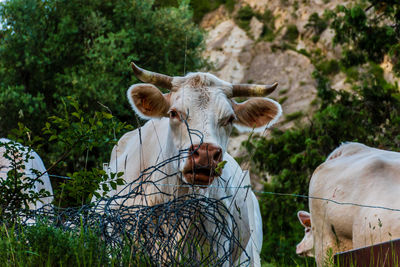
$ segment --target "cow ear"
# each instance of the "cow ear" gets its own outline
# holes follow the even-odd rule
[[[311,222],[310,213],[309,213],[305,211],[299,211],[297,214],[299,220],[301,224],[305,227],[311,227]]]
[[[281,105],[275,101],[271,99],[267,98],[252,98],[242,103],[237,103],[232,100],[232,106],[234,110],[237,120],[234,121],[236,127],[241,131],[250,131],[254,129],[255,132],[263,131],[265,127],[273,125],[279,118],[282,112]]]
[[[127,92],[127,96],[130,103],[137,114],[144,119],[159,118],[166,116],[170,106],[169,99],[170,94],[163,95],[158,88],[151,84],[135,84],[130,87]]]

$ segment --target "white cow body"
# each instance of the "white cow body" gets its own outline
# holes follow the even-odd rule
[[[262,223],[258,202],[250,187],[250,180],[248,172],[243,172],[238,164],[226,151],[228,140],[233,124],[250,129],[254,127],[259,130],[275,122],[282,112],[279,104],[269,98],[255,98],[239,104],[231,100],[230,97],[248,94],[255,96],[262,94],[273,87],[254,85],[251,92],[247,91],[250,85],[233,85],[223,81],[208,73],[193,73],[183,77],[167,77],[162,74],[161,81],[156,81],[160,75],[145,71],[132,64],[133,70],[138,78],[151,84],[135,84],[128,91],[128,98],[133,108],[139,116],[150,120],[142,127],[124,135],[113,149],[109,166],[112,173],[123,172],[122,178],[129,184],[135,181],[145,183],[141,185],[142,195],[125,201],[124,205],[141,205],[150,206],[166,202],[176,197],[195,192],[204,196],[217,199],[232,196],[223,200],[238,225],[239,240],[251,259],[250,266],[260,266],[260,254],[262,242]],[[128,194],[134,186],[119,186],[108,196]],[[163,95],[153,84],[167,88],[172,92]],[[150,167],[169,159],[167,164],[162,165],[154,172]],[[243,255],[233,255],[233,262],[245,259]],[[217,168],[223,161],[227,162],[219,174]]]
[[[40,181],[42,181],[42,183],[38,181],[35,184],[34,190],[37,192],[40,192],[40,190],[44,189],[50,193],[50,196],[42,198],[41,200],[34,203],[29,203],[29,209],[33,210],[38,209],[42,207],[47,204],[50,204],[53,200],[53,193],[52,188],[49,177],[47,173],[46,173],[40,177]],[[32,170],[35,170],[41,173],[45,173],[46,169],[41,158],[35,151],[31,151],[29,156],[33,157],[27,161],[29,162],[22,162],[25,167],[25,170],[20,170],[21,172],[24,171],[24,175],[33,178],[37,176]],[[6,149],[0,145],[0,180],[6,179],[7,173],[10,169],[10,161],[3,156]],[[25,153],[28,153],[28,149],[17,143],[19,149]],[[1,138],[0,143],[6,143],[10,142],[10,139]]]
[[[193,192],[212,198],[219,199],[229,195],[234,197],[223,200],[226,206],[233,215],[236,222],[239,228],[239,238],[248,255],[251,259],[252,264],[249,266],[259,266],[259,256],[262,244],[262,226],[261,215],[258,200],[251,189],[236,187],[242,187],[251,186],[248,172],[244,172],[233,158],[226,152],[223,159],[227,161],[220,177],[214,180],[210,186],[205,188],[199,187],[178,187],[184,183],[178,174],[170,177],[165,177],[165,174],[172,174],[176,172],[178,161],[173,161],[151,175],[150,181],[158,181],[156,187],[150,183],[142,187],[145,191],[137,197],[126,200],[116,198],[116,202],[123,201],[125,206],[142,205],[153,205],[160,204],[179,196]],[[144,170],[154,165],[170,158],[173,154],[169,155],[167,146],[168,134],[165,134],[165,129],[168,128],[168,119],[164,118],[160,120],[152,120],[148,122],[140,129],[142,137],[142,144],[140,144],[139,137],[139,130],[137,129],[124,135],[113,149],[109,166],[111,173],[124,172],[124,180],[129,182],[137,179],[141,174],[140,170]],[[128,194],[132,187],[121,186],[115,190],[112,191],[107,195],[112,196],[116,194]],[[158,193],[160,189],[164,192],[171,194],[170,198],[163,194]],[[245,254],[241,256],[243,261],[247,258]],[[240,214],[237,212],[240,208]]]
[[[309,194],[313,197],[325,198],[344,203],[353,203],[372,206],[378,206],[396,209],[400,209],[400,153],[376,149],[357,143],[345,143],[331,153],[327,160],[316,169],[310,181]],[[400,237],[400,212],[383,209],[372,208],[349,205],[340,205],[327,201],[310,198],[309,202],[316,260],[318,266],[322,266],[328,250],[332,247],[333,253],[375,244]]]

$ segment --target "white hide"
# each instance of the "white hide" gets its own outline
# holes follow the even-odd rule
[[[396,209],[400,209],[400,153],[373,148],[357,143],[346,143],[334,150],[325,162],[316,169],[310,181],[309,193],[311,197],[325,198],[344,203],[352,203],[364,205],[385,207]],[[371,245],[393,239],[400,238],[400,212],[384,209],[363,207],[352,205],[340,205],[328,201],[310,198],[309,203],[314,241],[315,256],[318,266],[322,266],[327,254],[328,249],[332,249],[333,254],[339,252]]]
[[[141,183],[141,195],[127,199],[123,204],[128,206],[137,205],[151,206],[164,203],[177,197],[193,192],[210,198],[221,199],[232,214],[238,226],[237,232],[241,245],[251,259],[250,266],[260,266],[260,254],[262,242],[262,226],[260,209],[256,198],[250,187],[250,178],[248,172],[243,172],[237,162],[226,152],[229,138],[233,125],[240,125],[244,128],[253,126],[263,129],[276,121],[281,114],[281,106],[276,102],[268,98],[253,98],[243,103],[237,103],[230,99],[233,94],[233,85],[219,79],[213,75],[206,73],[192,73],[182,77],[174,77],[171,83],[172,87],[170,93],[162,95],[160,91],[152,84],[136,84],[130,87],[127,93],[129,101],[138,115],[146,119],[152,118],[144,126],[125,134],[113,149],[109,165],[111,173],[124,172],[123,178],[128,184],[136,181]],[[209,184],[205,186],[188,186],[188,181],[185,172],[186,168],[191,166],[188,149],[199,144],[204,144],[222,152],[222,160],[227,161],[219,177],[214,174],[209,176]],[[108,196],[130,194],[135,185],[118,186],[116,190],[110,192]],[[242,262],[246,258],[244,254],[239,255],[235,252],[225,265],[231,265],[237,262]],[[175,157],[175,159],[161,166],[156,170],[151,167]],[[214,229],[214,225],[207,225],[208,229]],[[122,204],[121,200],[116,199],[116,204]],[[259,85],[257,91],[265,87]],[[145,78],[151,77],[146,73]]]
[[[174,161],[168,164],[161,170],[166,173],[158,172],[154,172],[151,177],[151,181],[160,181],[157,186],[143,186],[144,191],[141,197],[131,198],[125,200],[124,205],[130,206],[135,205],[154,205],[169,201],[164,194],[154,194],[160,190],[172,194],[174,198],[194,191],[208,197],[218,199],[228,196],[234,196],[223,201],[233,215],[238,226],[239,238],[248,255],[251,259],[251,266],[261,266],[259,254],[261,250],[262,242],[262,226],[261,215],[258,201],[251,188],[236,188],[241,187],[251,186],[248,172],[243,172],[237,162],[226,152],[223,157],[227,162],[223,169],[221,177],[214,180],[212,184],[207,188],[195,187],[191,188],[183,187],[178,187],[183,183],[177,175],[165,178],[165,173],[169,174],[175,173],[178,166],[178,161]],[[160,120],[152,120],[148,122],[140,128],[141,136],[147,136],[140,141],[139,136],[139,129],[129,132],[122,137],[114,148],[112,152],[109,168],[111,173],[124,172],[123,178],[127,181],[132,181],[137,179],[140,175],[140,171],[154,165],[150,162],[159,163],[171,157],[168,152],[168,135],[164,133],[169,123],[167,117]],[[126,186],[122,191],[116,190],[111,192],[107,195],[112,196],[116,194],[128,194],[131,188]],[[244,261],[247,257],[243,254],[240,259]],[[118,201],[123,201],[116,198],[116,203],[119,204]],[[150,150],[153,153],[145,153]],[[161,183],[166,185],[162,187]]]
[[[34,191],[38,192],[43,189],[44,189],[50,193],[50,197],[41,198],[41,200],[34,203],[29,203],[29,209],[33,210],[38,209],[42,207],[47,204],[50,204],[53,200],[53,193],[51,183],[49,177],[47,173],[46,173],[39,178],[43,183],[37,181],[34,185]],[[46,169],[41,158],[33,149],[30,153],[30,157],[34,157],[26,162],[22,162],[25,166],[25,171],[24,176],[36,178],[36,174],[31,170],[35,170],[41,173],[45,173]],[[7,150],[3,147],[0,147],[0,166],[2,167],[0,171],[0,179],[5,179],[9,170],[10,163],[8,159],[4,158],[3,154]],[[28,151],[28,149],[17,143],[18,148],[26,154]],[[4,138],[0,138],[0,143],[7,143],[11,141]]]

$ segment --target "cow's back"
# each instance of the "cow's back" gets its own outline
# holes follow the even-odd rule
[[[336,149],[328,156],[327,160],[316,169],[310,182],[309,194],[313,197],[328,199],[347,204],[343,205],[330,202],[330,201],[310,198],[311,221],[313,226],[316,252],[318,251],[318,246],[334,246],[339,251],[355,248],[389,240],[395,236],[400,238],[400,213],[383,209],[371,208],[358,206],[358,204],[370,206],[377,206],[400,209],[400,200],[398,196],[400,192],[400,153],[373,148],[357,143],[346,143]]]

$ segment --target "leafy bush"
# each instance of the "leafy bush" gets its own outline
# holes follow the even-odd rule
[[[12,131],[12,139],[31,147],[36,147],[37,152],[44,147],[43,144],[50,147],[57,147],[58,151],[51,151],[46,157],[53,159],[47,170],[49,172],[62,173],[67,167],[73,171],[67,174],[70,179],[64,180],[59,184],[53,183],[55,194],[56,204],[63,207],[74,207],[89,203],[96,190],[102,187],[104,195],[117,185],[123,184],[122,173],[115,174],[111,173],[111,177],[102,169],[94,167],[88,168],[88,161],[93,160],[108,161],[108,155],[98,156],[95,159],[92,152],[97,150],[110,151],[117,140],[117,135],[124,131],[132,129],[132,126],[119,122],[108,112],[99,112],[95,111],[94,114],[82,110],[77,100],[73,97],[68,97],[62,101],[64,108],[58,112],[58,114],[50,117],[43,130],[44,137],[32,137],[31,130],[19,123],[19,128]],[[12,184],[21,185],[17,188],[4,187],[0,187],[0,194],[9,195],[24,194],[25,187],[31,184],[26,182],[34,179],[28,178],[23,183],[21,178],[22,174],[16,174],[14,170],[23,163],[16,162],[20,165],[12,166],[13,168],[9,173]],[[30,197],[27,202],[35,202]]]
[[[266,41],[272,41],[275,37],[275,18],[273,15],[271,10],[265,9],[264,13],[259,13],[254,11],[249,5],[245,5],[239,9],[235,17],[234,18],[237,25],[241,28],[247,32],[250,30],[250,22],[253,17],[257,18],[263,25],[262,33],[261,34],[261,38]]]
[[[312,14],[311,14],[308,20],[308,22],[305,26],[306,28],[310,28],[314,31],[314,35],[312,39],[314,42],[314,43],[318,42],[319,39],[321,34],[323,33],[328,26],[328,24],[327,20],[319,17],[318,13],[314,13]]]
[[[0,30],[0,114],[0,136],[8,136],[13,128],[17,128],[17,121],[22,122],[30,131],[30,136],[40,136],[48,117],[66,110],[63,99],[72,96],[79,100],[79,104],[86,116],[95,118],[104,111],[112,112],[114,122],[127,121],[138,127],[140,121],[132,115],[131,107],[126,100],[125,93],[130,84],[135,82],[129,63],[133,61],[146,68],[171,75],[182,75],[185,71],[196,70],[205,65],[200,56],[202,46],[203,34],[192,20],[192,13],[186,0],[177,7],[167,7],[153,8],[153,0],[137,1],[123,0],[111,1],[58,1],[22,0],[20,1],[5,1],[0,4],[0,22],[3,26]],[[109,159],[110,147],[95,146],[87,158],[85,147],[82,154],[69,155],[69,161],[57,166],[57,174],[64,175],[79,169],[97,167]],[[50,165],[58,160],[58,152],[64,150],[60,137],[55,145],[45,144],[40,153],[46,165]],[[93,143],[96,139],[85,139]],[[64,137],[69,138],[65,132]]]
[[[329,80],[324,78],[319,83],[319,95],[324,98],[320,110],[316,112],[311,121],[310,125],[282,132],[277,130],[272,133],[271,139],[255,138],[245,144],[248,151],[258,170],[273,175],[272,182],[265,185],[264,190],[274,192],[307,195],[309,179],[317,166],[322,163],[331,151],[345,141],[357,141],[376,147],[400,151],[400,130],[398,126],[400,121],[400,103],[396,87],[387,83],[383,78],[383,74],[377,66],[373,66],[360,78],[365,82],[356,88],[357,94],[350,94],[344,91],[336,92],[329,87]],[[307,199],[290,197],[263,195],[260,200],[263,218],[264,242],[262,256],[267,261],[276,261],[284,265],[294,265],[291,255],[294,255],[295,246],[302,238],[304,232],[296,217],[297,210],[307,209]]]
[[[266,8],[263,14],[261,14],[257,13],[256,16],[263,24],[263,30],[261,34],[261,38],[266,41],[273,41],[273,40],[275,37],[275,18],[273,15],[271,10],[267,9]]]
[[[190,2],[190,6],[192,7],[194,14],[193,18],[196,23],[199,23],[206,13],[208,13],[216,9],[221,5],[224,4],[226,9],[230,12],[232,12],[233,11],[236,0],[198,0],[196,1],[192,1]]]
[[[284,131],[274,130],[270,139],[255,137],[244,143],[254,164],[254,169],[272,176],[271,181],[264,186],[265,191],[287,194],[296,194],[291,196],[274,195],[270,194],[261,195],[260,199],[263,221],[264,241],[261,257],[266,261],[281,266],[305,265],[309,267],[310,262],[304,262],[295,255],[295,245],[302,239],[304,231],[296,217],[297,210],[307,209],[307,199],[295,195],[307,195],[310,177],[317,166],[323,162],[329,153],[343,142],[356,141],[375,147],[396,151],[400,151],[400,95],[398,86],[389,83],[384,79],[383,72],[379,65],[383,56],[397,47],[393,40],[399,37],[391,31],[384,33],[388,26],[377,23],[367,17],[363,8],[358,4],[350,8],[340,7],[332,17],[332,26],[336,32],[336,42],[341,43],[344,51],[342,58],[338,62],[324,60],[323,55],[316,51],[310,55],[316,69],[312,75],[317,83],[317,92],[319,108],[312,117],[309,124]],[[352,86],[352,92],[336,91],[331,88],[328,75],[343,70]],[[394,12],[399,10],[397,2],[384,1],[383,5],[377,1],[370,1],[372,6],[383,8],[380,20],[393,19],[393,25],[399,25],[399,18],[393,18]]]
[[[334,39],[334,43],[344,44],[348,44],[351,50],[358,54],[361,50],[368,62],[370,60],[379,63],[383,60],[383,56],[389,52],[391,48],[398,44],[400,40],[399,16],[400,8],[400,4],[395,1],[382,1],[370,0],[371,6],[367,9],[374,7],[377,12],[371,16],[367,16],[365,11],[361,3],[348,8],[343,6],[337,6],[336,13],[332,13],[333,21],[331,26],[336,32]]]
[[[352,50],[344,49],[342,53],[342,58],[340,61],[343,66],[348,68],[348,67],[360,65],[365,63],[366,61],[366,54],[361,51],[356,51]]]
[[[283,37],[283,39],[288,41],[292,43],[295,42],[299,34],[299,32],[296,25],[292,24],[288,25],[285,33]]]
[[[237,25],[241,28],[246,31],[249,31],[250,29],[250,22],[253,16],[255,16],[255,14],[253,10],[249,5],[245,5],[239,9],[235,17],[235,21]]]
[[[325,60],[319,63],[317,67],[322,73],[322,74],[326,75],[337,74],[340,70],[340,66],[338,62],[338,61],[331,59],[333,60]]]

